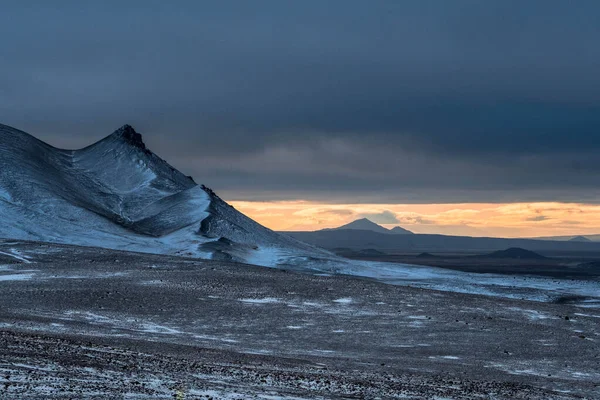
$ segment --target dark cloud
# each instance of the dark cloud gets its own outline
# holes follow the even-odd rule
[[[542,215],[537,215],[539,216],[531,217],[527,218],[526,221],[535,222],[539,222],[544,221],[549,219],[549,217]]]
[[[591,0],[580,0],[576,7],[565,1],[526,2],[506,0],[480,2],[476,0],[405,2],[324,1],[272,2],[223,1],[217,2],[112,1],[98,2],[6,2],[0,15],[0,48],[0,121],[25,130],[60,147],[80,147],[104,136],[126,122],[140,130],[151,148],[198,181],[207,183],[231,199],[281,199],[296,198],[352,201],[411,202],[580,200],[600,200],[600,42],[599,3]]]
[[[581,225],[583,224],[582,221],[566,220],[564,220],[560,222],[562,225]]]
[[[326,214],[342,216],[349,216],[354,215],[354,211],[347,209],[336,209],[332,210],[328,210],[320,212],[319,214]]]

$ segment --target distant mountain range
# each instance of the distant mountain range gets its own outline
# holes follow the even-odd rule
[[[324,229],[312,232],[300,231],[283,232],[288,235],[304,242],[330,250],[343,249],[350,251],[361,251],[365,249],[382,252],[468,252],[503,251],[507,249],[520,248],[526,251],[559,252],[600,252],[600,242],[595,240],[597,235],[555,237],[547,237],[531,239],[523,238],[504,238],[460,236],[429,234],[416,234],[399,226],[392,229],[388,229],[371,221],[366,218],[362,218],[336,228]],[[531,255],[522,254],[524,259]]]
[[[411,256],[418,260],[424,259],[429,261],[434,260],[459,260],[471,262],[475,259],[524,260],[546,260],[547,258],[535,252],[520,248],[510,248],[505,250],[500,250],[485,254],[467,255],[438,255],[425,252]],[[379,257],[394,256],[393,254],[389,254],[378,250],[372,249],[353,250],[346,248],[333,249],[338,254],[351,258],[365,258],[378,259]]]
[[[412,234],[414,233],[399,226],[389,229],[377,224],[366,218],[362,218],[336,228],[323,229],[323,231],[355,230],[362,230],[369,231],[386,234]]]
[[[404,252],[417,253],[421,252],[442,253],[454,252],[461,253],[479,253],[518,248],[547,254],[561,252],[575,252],[600,253],[600,242],[591,241],[573,241],[565,240],[561,241],[512,238],[475,237],[423,234],[408,234],[396,235],[389,232],[384,233],[371,230],[345,229],[338,229],[309,232],[285,232],[287,235],[307,243],[331,250],[343,248],[355,251],[365,249],[371,249],[383,252],[399,253]]]
[[[594,242],[600,242],[600,234],[590,234],[592,235],[587,235],[565,236],[555,236],[537,237],[531,238],[537,240],[560,241],[565,241]]]
[[[375,232],[385,234],[415,235],[414,232],[398,226],[391,229],[388,229],[366,218],[361,218],[336,228],[326,228],[315,232],[318,232],[352,230],[358,230]],[[552,236],[546,237],[524,238],[521,240],[533,240],[556,241],[587,242],[600,242],[600,235],[580,235],[576,236]],[[452,235],[430,235],[433,236],[441,236],[456,237]]]

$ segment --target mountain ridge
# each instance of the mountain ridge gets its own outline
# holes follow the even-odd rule
[[[569,241],[582,242],[591,242],[593,241],[584,236],[576,236],[570,239],[569,240]]]
[[[271,266],[304,258],[332,258],[332,254],[266,228],[237,211],[205,186],[197,184],[147,148],[141,135],[130,125],[124,125],[99,141],[78,150],[58,149],[24,132],[0,123],[0,221],[0,237],[13,239],[34,240],[168,254],[185,255],[202,258],[216,258]]]

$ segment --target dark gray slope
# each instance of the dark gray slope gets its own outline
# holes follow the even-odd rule
[[[323,229],[323,231],[351,230],[363,230],[376,232],[381,233],[391,233],[388,229],[381,226],[373,222],[366,218],[362,218],[336,228],[331,228]]]

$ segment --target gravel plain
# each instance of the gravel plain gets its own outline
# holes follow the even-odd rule
[[[439,291],[378,283],[370,280],[343,276],[321,276],[233,263],[199,260],[89,248],[5,240],[0,242],[0,399],[83,398],[274,399],[357,398],[452,399],[600,399],[600,309]]]

